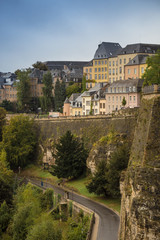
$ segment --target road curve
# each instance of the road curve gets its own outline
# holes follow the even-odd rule
[[[69,193],[68,198],[92,210],[99,215],[99,225],[98,229],[97,240],[118,240],[119,219],[119,217],[116,213],[104,206],[100,204],[82,196],[75,193],[76,192],[69,191]],[[43,188],[52,188],[54,189],[56,193],[63,195],[65,193],[65,189],[61,187],[58,187],[48,183],[44,182],[43,184]],[[38,180],[33,180],[28,180],[39,186],[41,186],[41,182]]]

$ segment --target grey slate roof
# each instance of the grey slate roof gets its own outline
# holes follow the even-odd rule
[[[82,93],[74,93],[70,96],[69,101],[75,101],[77,97],[78,98],[81,94]]]
[[[48,68],[49,70],[54,69],[58,69],[62,70],[64,69],[64,65],[65,65],[69,68],[71,69],[72,67],[72,69],[75,68],[83,68],[87,63],[88,65],[88,61],[48,61],[44,62]]]
[[[64,103],[70,103],[69,99],[68,98],[67,96]]]
[[[130,44],[128,45],[124,48],[123,48],[119,54],[120,55],[126,54],[139,53],[156,53],[157,50],[160,49],[160,45],[156,44],[148,44],[142,43],[139,43],[135,44]]]
[[[98,48],[95,53],[94,58],[95,59],[103,58],[107,58],[112,57],[117,55],[122,48],[119,43],[107,42],[102,42],[102,43],[98,45]]]
[[[142,64],[145,64],[147,59],[149,55],[136,55],[135,57],[128,62],[129,63],[125,65],[127,66],[136,65]]]

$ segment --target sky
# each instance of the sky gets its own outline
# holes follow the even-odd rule
[[[93,59],[96,49],[101,42],[117,42],[124,48],[127,44],[140,43],[147,43],[160,44],[160,0],[83,0],[0,0],[0,72],[13,72],[16,70],[31,67],[36,61],[62,61],[66,60],[73,61],[89,61]]]

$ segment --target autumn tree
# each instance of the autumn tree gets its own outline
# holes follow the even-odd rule
[[[158,50],[157,54],[153,56],[148,57],[147,62],[146,60],[147,66],[147,68],[145,70],[144,75],[143,73],[142,77],[144,80],[143,86],[155,84],[160,84],[160,50]]]

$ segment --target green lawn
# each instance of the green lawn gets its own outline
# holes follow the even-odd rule
[[[82,195],[92,199],[95,201],[99,202],[118,212],[119,214],[120,210],[120,199],[107,198],[102,196],[98,196],[92,193],[89,193],[85,185],[88,181],[88,179],[87,177],[83,177],[76,180],[72,180],[65,183],[65,186],[69,188],[70,189],[72,189]],[[54,184],[58,182],[58,178],[52,175],[46,170],[44,170],[38,166],[34,165],[30,165],[22,171],[21,174],[23,176],[33,177],[40,178]]]

